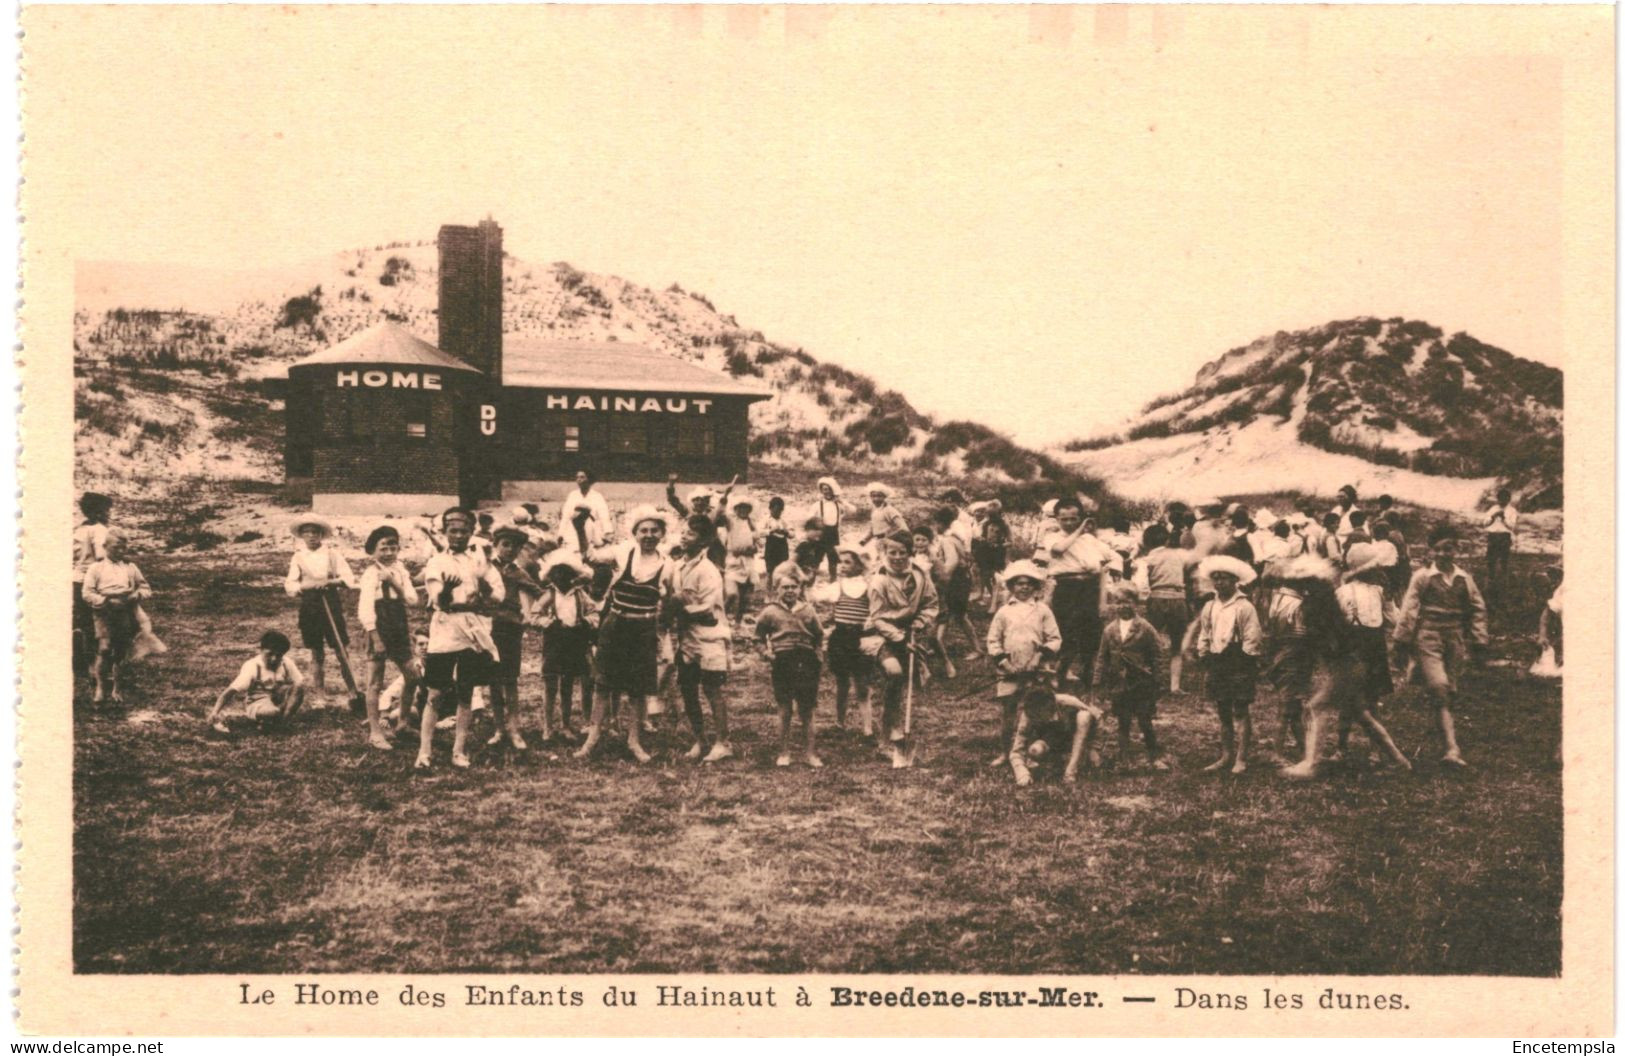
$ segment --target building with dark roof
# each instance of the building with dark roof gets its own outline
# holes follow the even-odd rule
[[[672,471],[689,481],[717,482],[746,475],[750,404],[769,397],[769,392],[660,352],[628,344],[505,339],[501,331],[502,256],[500,227],[488,219],[475,228],[446,226],[440,230],[439,348],[391,322],[379,324],[290,366],[287,396],[286,472],[290,480],[308,479],[317,511],[423,513],[454,503],[559,498],[583,468],[608,484],[664,481]]]

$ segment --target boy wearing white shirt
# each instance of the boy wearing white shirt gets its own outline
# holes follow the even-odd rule
[[[87,569],[82,585],[82,598],[92,610],[98,652],[93,671],[96,682],[94,702],[122,704],[123,669],[130,647],[140,630],[138,614],[142,602],[151,597],[151,590],[143,575],[133,563],[124,560],[127,542],[121,530],[109,529],[104,540],[104,558]]]
[[[1086,686],[1092,679],[1092,659],[1098,647],[1101,628],[1101,592],[1104,570],[1112,555],[1108,547],[1093,535],[1093,521],[1085,518],[1081,503],[1076,498],[1068,497],[1058,500],[1054,512],[1058,527],[1041,541],[1039,549],[1048,555],[1047,571],[1052,587],[1050,602],[1063,639],[1055,674],[1056,686],[1061,685],[1073,663],[1079,662],[1081,680]]]
[[[1512,495],[1508,489],[1502,488],[1496,492],[1496,503],[1487,512],[1483,523],[1486,537],[1486,586],[1491,587],[1492,591],[1499,592],[1506,584],[1519,512],[1512,502]]]
[[[420,751],[414,767],[421,771],[430,769],[433,734],[439,705],[447,691],[452,692],[457,703],[452,765],[462,770],[470,767],[466,745],[474,689],[491,683],[497,650],[491,634],[490,611],[506,596],[502,577],[480,550],[470,545],[475,525],[474,513],[464,507],[449,508],[441,517],[448,548],[430,559],[424,570],[426,600],[432,608],[424,680],[430,690],[420,729]]]
[[[357,581],[348,563],[330,543],[332,526],[321,517],[309,516],[295,523],[292,531],[302,542],[294,549],[284,586],[286,594],[300,601],[298,621],[302,644],[312,653],[312,695],[319,700],[325,689],[325,650],[328,643],[349,645],[341,587],[356,588]]]
[[[1211,772],[1228,769],[1237,774],[1244,772],[1252,731],[1250,709],[1255,693],[1258,660],[1263,649],[1259,616],[1249,599],[1238,591],[1239,584],[1252,582],[1256,575],[1252,568],[1241,560],[1223,555],[1204,558],[1197,571],[1212,583],[1216,595],[1205,604],[1198,618],[1197,653],[1208,665],[1208,692],[1215,702],[1221,724],[1222,755],[1204,769]]]
[[[990,762],[989,766],[1002,766],[1009,760],[1018,722],[1021,693],[1043,678],[1045,666],[1060,652],[1063,638],[1053,612],[1038,596],[1042,589],[1044,574],[1032,561],[1016,561],[1006,571],[1003,579],[1010,598],[995,614],[990,624],[986,640],[988,655],[993,661],[999,676],[995,686],[995,701],[1001,712],[999,752]]]
[[[244,663],[232,683],[220,693],[205,721],[216,733],[227,734],[229,730],[219,718],[220,712],[235,699],[243,698],[247,716],[258,721],[287,719],[297,712],[303,700],[304,688],[300,672],[287,655],[291,644],[285,634],[272,630],[261,636],[257,654]]]
[[[374,560],[362,574],[359,587],[358,618],[366,637],[368,665],[365,693],[370,746],[386,751],[392,746],[380,722],[379,700],[384,681],[387,661],[395,663],[403,684],[403,695],[409,699],[418,679],[407,618],[407,606],[418,605],[418,594],[405,565],[398,560],[400,542],[398,530],[388,525],[375,529],[366,540],[365,550]],[[404,715],[397,725],[398,734],[406,731]]]

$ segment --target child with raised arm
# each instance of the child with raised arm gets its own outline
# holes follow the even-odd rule
[[[1118,733],[1118,765],[1122,766],[1128,758],[1131,744],[1130,726],[1138,724],[1151,768],[1161,771],[1169,769],[1160,752],[1153,724],[1158,696],[1160,659],[1167,645],[1155,627],[1138,613],[1139,592],[1131,583],[1119,583],[1112,588],[1110,600],[1116,616],[1103,630],[1101,646],[1094,662],[1094,685],[1110,695]]]
[[[407,616],[407,606],[416,606],[420,599],[406,567],[399,559],[400,538],[397,528],[386,525],[375,529],[366,540],[365,551],[373,560],[361,575],[358,603],[358,620],[366,637],[368,666],[365,687],[369,743],[374,748],[387,751],[392,745],[384,731],[380,716],[380,699],[388,661],[395,664],[403,684],[401,693],[409,699],[419,678]],[[404,720],[397,720],[397,735],[405,731]]]
[[[752,518],[754,508],[750,502],[740,501],[734,504],[732,517],[726,524],[726,541],[727,555],[724,571],[725,605],[732,608],[735,633],[741,632],[748,612],[756,578],[754,564],[759,545],[757,531]]]
[[[672,606],[677,635],[677,677],[679,690],[695,740],[686,757],[714,764],[734,756],[729,735],[729,716],[724,687],[730,666],[730,634],[726,611],[723,577],[708,555],[714,523],[699,513],[685,520],[682,541],[683,556],[676,566],[676,603]],[[711,708],[715,739],[707,752],[701,691]]]
[[[660,549],[666,533],[666,519],[652,506],[644,505],[632,510],[627,519],[633,541],[624,547],[587,551],[584,539],[581,545],[592,561],[613,561],[613,572],[605,595],[598,637],[597,670],[598,691],[593,698],[591,722],[586,740],[574,755],[582,759],[594,754],[611,714],[624,693],[633,712],[627,725],[627,748],[640,764],[652,759],[641,744],[647,698],[658,690],[659,677],[660,621],[663,609],[676,594],[676,566]]]
[[[818,650],[823,638],[823,629],[811,604],[803,599],[800,584],[792,580],[783,580],[779,586],[776,598],[763,608],[756,625],[756,637],[770,649],[772,688],[780,718],[780,746],[775,765],[786,768],[792,762],[791,733],[793,716],[798,714],[803,726],[805,759],[809,767],[821,768],[823,764],[816,752],[814,718],[821,668]]]
[[[596,634],[600,608],[586,589],[593,573],[570,551],[560,549],[550,556],[542,567],[543,587],[532,611],[532,618],[542,629],[544,700],[542,732],[543,742],[553,740],[553,718],[556,704],[562,733],[571,741],[579,737],[572,720],[572,700],[577,683],[581,686],[583,718],[590,721],[593,706],[592,647]]]
[[[430,691],[420,726],[420,751],[414,767],[421,771],[431,768],[432,746],[438,711],[448,693],[454,698],[455,730],[451,761],[454,768],[467,769],[471,764],[465,750],[475,688],[492,683],[497,649],[491,633],[491,610],[506,597],[503,577],[471,542],[476,521],[473,512],[463,507],[451,507],[442,514],[442,527],[448,547],[430,559],[424,570],[425,597],[432,609],[424,679]]]
[[[890,755],[894,769],[911,765],[897,745],[907,737],[903,725],[904,692],[915,640],[935,625],[939,603],[930,576],[911,564],[912,537],[906,530],[887,537],[882,543],[883,567],[870,577],[868,630],[880,639],[878,653],[884,696],[881,745]]]
[[[833,605],[831,625],[826,651],[829,669],[836,685],[836,727],[844,730],[852,688],[856,688],[862,711],[862,728],[865,736],[872,736],[874,732],[870,695],[874,665],[872,657],[864,652],[862,645],[869,612],[868,581],[865,572],[865,553],[859,546],[844,543],[840,546],[836,580],[812,588],[811,601]]]
[[[93,668],[96,685],[93,703],[123,704],[123,673],[132,643],[140,632],[138,613],[142,603],[152,596],[151,588],[137,566],[126,560],[128,541],[123,531],[113,528],[106,532],[102,542],[104,556],[86,570],[81,586],[82,598],[92,611],[97,653]]]
[[[1237,589],[1257,578],[1249,564],[1233,557],[1216,555],[1202,559],[1197,573],[1211,583],[1215,595],[1204,604],[1197,621],[1196,653],[1207,665],[1207,693],[1214,701],[1221,723],[1222,755],[1204,769],[1211,772],[1227,769],[1236,774],[1245,772],[1252,733],[1250,710],[1255,694],[1258,660],[1262,651],[1262,634],[1258,615],[1249,599]]]
[[[1050,607],[1039,599],[1043,589],[1044,573],[1031,561],[1022,560],[1010,564],[1004,574],[1004,587],[1010,598],[992,617],[986,641],[989,657],[993,660],[999,676],[995,686],[995,703],[1000,708],[1001,722],[998,753],[988,765],[996,767],[1007,764],[1014,739],[1022,695],[1034,684],[1044,679],[1047,666],[1059,652],[1062,642],[1060,631]]]
[[[294,523],[293,532],[300,541],[294,550],[284,585],[285,593],[299,601],[298,625],[302,644],[311,652],[313,673],[310,693],[318,705],[325,690],[325,649],[330,644],[347,646],[349,642],[344,610],[342,588],[356,588],[357,581],[347,561],[330,542],[333,531],[331,524],[322,517],[309,514]]]
[[[1063,781],[1074,784],[1086,750],[1090,750],[1092,766],[1096,764],[1091,747],[1094,733],[1103,715],[1101,709],[1090,701],[1073,695],[1058,693],[1046,686],[1035,686],[1022,692],[1009,759],[1017,786],[1025,787],[1033,783],[1032,769],[1058,757],[1063,748],[1070,748],[1063,774]]]
[[[304,687],[300,672],[287,656],[291,643],[283,633],[273,630],[261,635],[256,655],[243,663],[236,677],[218,696],[205,721],[214,731],[223,734],[231,732],[220,718],[222,710],[240,698],[244,702],[246,715],[262,726],[269,720],[281,721],[295,715],[303,701]]]
[[[1430,565],[1414,573],[1400,608],[1393,637],[1397,649],[1414,652],[1435,710],[1435,724],[1444,749],[1442,762],[1459,768],[1467,766],[1457,743],[1452,709],[1458,692],[1458,678],[1474,656],[1488,647],[1487,611],[1483,597],[1472,577],[1456,563],[1459,541],[1454,528],[1442,524],[1429,533]]]

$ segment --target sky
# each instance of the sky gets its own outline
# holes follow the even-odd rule
[[[935,416],[977,419],[1034,444],[1105,430],[1157,394],[1185,387],[1202,363],[1262,335],[1359,315],[1415,317],[1562,366],[1563,62],[1514,8],[1140,8],[846,9],[31,8],[25,91],[52,94],[66,118],[27,134],[84,146],[82,160],[49,191],[79,221],[75,258],[255,268],[393,240],[432,239],[439,225],[495,216],[514,255],[700,291],[750,329],[874,376]]]

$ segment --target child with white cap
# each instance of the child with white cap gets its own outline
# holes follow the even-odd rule
[[[1203,607],[1197,620],[1196,653],[1208,667],[1207,693],[1215,702],[1221,724],[1222,755],[1204,770],[1211,771],[1229,769],[1238,775],[1246,770],[1252,731],[1250,709],[1255,693],[1258,660],[1262,651],[1262,634],[1258,615],[1249,599],[1238,588],[1253,581],[1257,575],[1249,564],[1233,557],[1216,555],[1202,559],[1197,573],[1211,583],[1215,594]]]
[[[892,486],[880,481],[874,481],[868,485],[867,493],[871,503],[870,527],[860,543],[871,547],[878,557],[883,555],[884,540],[898,533],[909,533],[909,526],[905,517],[891,502],[894,492]]]
[[[553,715],[558,712],[560,731],[573,741],[578,735],[571,718],[575,685],[581,686],[583,718],[590,719],[593,707],[592,659],[591,652],[600,610],[587,589],[592,573],[574,553],[562,549],[551,554],[542,566],[542,589],[532,609],[531,621],[542,628],[544,703],[542,718],[542,738],[544,742],[553,740]]]
[[[609,716],[625,694],[633,713],[627,725],[628,750],[640,764],[651,760],[641,743],[647,697],[657,692],[659,680],[659,626],[662,610],[676,594],[676,567],[660,549],[668,528],[665,518],[653,506],[643,505],[632,510],[627,519],[633,540],[630,544],[583,552],[592,560],[615,563],[599,624],[597,663],[598,692],[594,698],[589,735],[575,756],[583,759],[595,753]]]
[[[842,489],[834,476],[823,476],[817,481],[818,497],[815,506],[814,517],[819,523],[818,540],[821,560],[827,561],[831,582],[837,577],[839,556],[837,551],[841,541],[841,532],[847,508],[842,498]]]
[[[1020,697],[1026,688],[1045,679],[1047,667],[1061,649],[1062,637],[1053,612],[1040,598],[1045,574],[1032,561],[1020,560],[1009,565],[1003,575],[1004,587],[1010,597],[991,619],[986,641],[988,655],[994,663],[999,676],[995,686],[995,702],[1000,709],[1001,723],[998,753],[988,765],[998,767],[1008,762],[1017,724]]]
[[[288,596],[299,600],[298,624],[302,643],[312,654],[311,695],[318,704],[325,690],[325,652],[327,645],[349,645],[341,588],[357,588],[357,580],[347,561],[331,543],[332,526],[326,519],[315,515],[308,515],[295,521],[291,529],[300,542],[294,549],[284,587]]]

